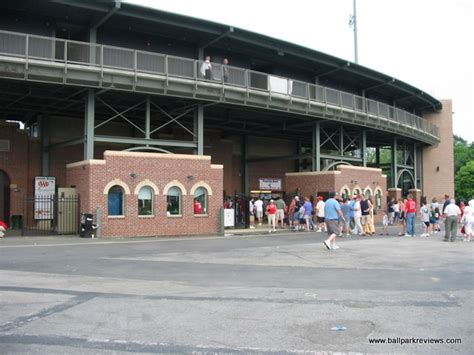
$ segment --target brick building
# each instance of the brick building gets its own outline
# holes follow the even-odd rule
[[[353,191],[358,188],[384,208],[388,196],[406,195],[410,190],[417,196],[437,196],[454,191],[451,103],[420,93],[420,89],[368,68],[310,49],[225,25],[119,2],[71,1],[41,2],[4,0],[0,5],[0,183],[0,218],[13,222],[21,219],[24,226],[58,232],[61,219],[77,212],[101,212],[101,232],[103,236],[199,234],[218,233],[218,210],[226,196],[238,196],[244,200],[252,194],[269,196]],[[38,220],[35,177],[55,178],[55,192],[49,212],[52,220]],[[79,195],[80,204],[73,210],[62,210],[61,201],[72,194]],[[194,200],[201,204],[201,213],[194,213]],[[230,65],[222,65],[224,58],[230,59]],[[204,62],[205,56],[211,56],[211,63]]]

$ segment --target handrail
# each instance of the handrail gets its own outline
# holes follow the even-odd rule
[[[6,55],[25,58],[27,62],[32,59],[59,62],[65,64],[65,73],[69,64],[78,64],[96,67],[100,68],[103,76],[103,68],[109,68],[134,71],[136,77],[137,73],[159,74],[167,77],[178,77],[202,81],[218,82],[224,85],[236,86],[243,88],[287,95],[289,99],[293,97],[318,102],[343,109],[350,109],[356,112],[374,116],[423,131],[439,139],[439,128],[422,118],[390,105],[346,92],[337,90],[331,88],[238,67],[210,62],[210,71],[205,71],[209,66],[202,61],[169,55],[127,48],[40,36],[22,33],[0,30],[0,55]]]

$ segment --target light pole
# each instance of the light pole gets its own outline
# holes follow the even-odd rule
[[[357,35],[357,21],[356,4],[356,0],[353,0],[353,13],[350,18],[349,25],[353,28],[354,34],[354,54],[355,62],[357,65],[358,61],[358,54]]]

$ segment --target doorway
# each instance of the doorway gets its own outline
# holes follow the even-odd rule
[[[8,224],[10,224],[10,179],[8,175],[2,170],[0,170],[0,220],[4,221]]]

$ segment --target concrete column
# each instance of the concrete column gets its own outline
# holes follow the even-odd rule
[[[94,137],[95,115],[95,94],[93,89],[89,89],[87,93],[85,107],[85,120],[84,118],[85,125],[84,136],[85,134],[84,147],[84,160],[89,160],[94,159]]]
[[[204,109],[203,104],[198,104],[198,108],[194,110],[193,130],[195,135],[194,140],[197,144],[197,149],[196,151],[197,155],[203,155],[204,144],[203,139],[204,141]]]

